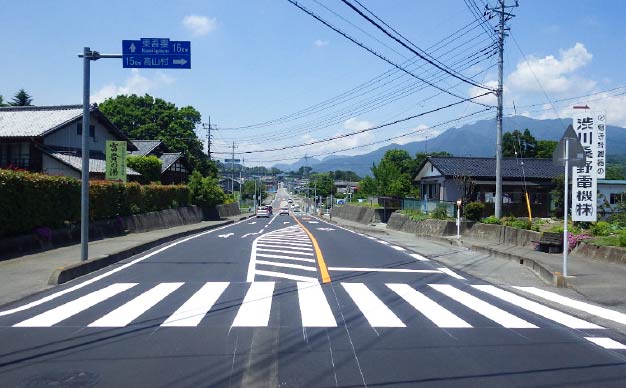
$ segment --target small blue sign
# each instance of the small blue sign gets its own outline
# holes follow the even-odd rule
[[[191,69],[191,58],[190,41],[171,41],[167,38],[142,38],[139,40],[122,40],[123,68],[159,68],[182,69]]]

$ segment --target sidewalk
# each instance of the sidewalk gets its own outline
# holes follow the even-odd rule
[[[63,267],[67,268],[80,263],[80,244],[69,246],[7,260],[0,262],[0,305],[15,301],[32,294],[43,291],[54,286],[49,283],[54,273],[59,273],[58,269]],[[251,213],[242,213],[241,215],[229,217],[218,221],[205,221],[198,223],[140,233],[132,233],[124,236],[93,241],[89,243],[89,261],[85,263],[107,260],[111,262],[119,261],[166,242],[199,232],[229,224],[250,217]]]
[[[563,278],[561,274],[563,258],[562,254],[551,254],[535,251],[529,248],[494,243],[487,241],[472,240],[463,237],[458,242],[455,236],[427,239],[408,233],[385,229],[387,224],[366,225],[348,221],[334,217],[331,222],[344,227],[376,236],[384,240],[396,243],[459,270],[497,284],[505,280],[510,285],[522,285],[530,280],[525,276],[530,270],[545,283],[556,286],[554,279],[560,279],[561,285],[568,288],[592,302],[626,312],[626,266],[572,255],[568,259],[568,277]],[[449,252],[454,250],[467,252],[472,250],[472,255],[460,255],[442,254],[445,250]],[[329,221],[325,215],[324,220]]]

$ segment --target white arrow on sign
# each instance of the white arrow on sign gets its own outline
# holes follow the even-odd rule
[[[136,45],[135,47],[134,43],[131,43],[130,47],[129,45],[129,48],[132,54],[133,53],[134,53],[136,49]]]
[[[183,57],[183,59],[175,59],[171,62],[173,62],[173,64],[178,65],[185,65],[187,63],[187,59],[186,61]]]
[[[223,238],[227,238],[235,234],[233,233],[230,233],[226,234],[220,235],[217,237]]]

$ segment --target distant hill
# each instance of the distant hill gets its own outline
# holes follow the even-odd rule
[[[484,120],[458,127],[451,128],[434,138],[425,141],[413,142],[402,145],[394,144],[387,145],[376,150],[365,154],[352,156],[341,155],[329,156],[320,161],[309,158],[308,165],[312,167],[315,172],[324,172],[338,170],[351,170],[361,176],[369,174],[372,163],[380,161],[386,151],[390,149],[404,149],[412,155],[418,152],[425,152],[427,146],[428,152],[445,151],[457,156],[495,157],[495,118],[490,120]],[[555,119],[541,120],[520,116],[503,118],[503,132],[511,132],[517,129],[522,130],[528,128],[534,137],[539,140],[559,140],[566,128],[572,121],[568,119]],[[609,125],[607,129],[607,155],[615,155],[626,154],[626,129]],[[284,164],[275,166],[286,171],[296,170],[304,164],[304,158],[297,162],[289,165]]]

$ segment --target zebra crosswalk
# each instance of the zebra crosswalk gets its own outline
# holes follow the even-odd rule
[[[500,328],[515,329],[536,329],[561,325],[572,329],[587,330],[604,329],[603,327],[547,306],[505,289],[490,285],[456,285],[441,283],[424,285],[416,289],[411,284],[396,283],[372,284],[349,282],[324,285],[317,282],[266,282],[246,283],[213,282],[188,284],[179,282],[151,284],[129,283],[114,283],[51,306],[54,302],[47,303],[42,308],[31,313],[25,312],[16,317],[0,317],[0,327],[56,327],[114,328],[148,324],[163,327],[204,327],[213,315],[219,315],[220,326],[235,328],[281,326],[295,326],[306,328],[334,328],[344,325],[368,325],[373,328],[437,327],[444,329]],[[277,306],[286,304],[295,314],[272,320],[272,313]],[[555,299],[554,293],[529,287],[519,289],[528,295],[538,294]],[[613,311],[612,318],[621,318],[623,314]],[[604,315],[612,310],[603,308],[598,313]],[[563,305],[572,304],[572,299],[565,299]],[[587,312],[594,315],[593,308]]]

